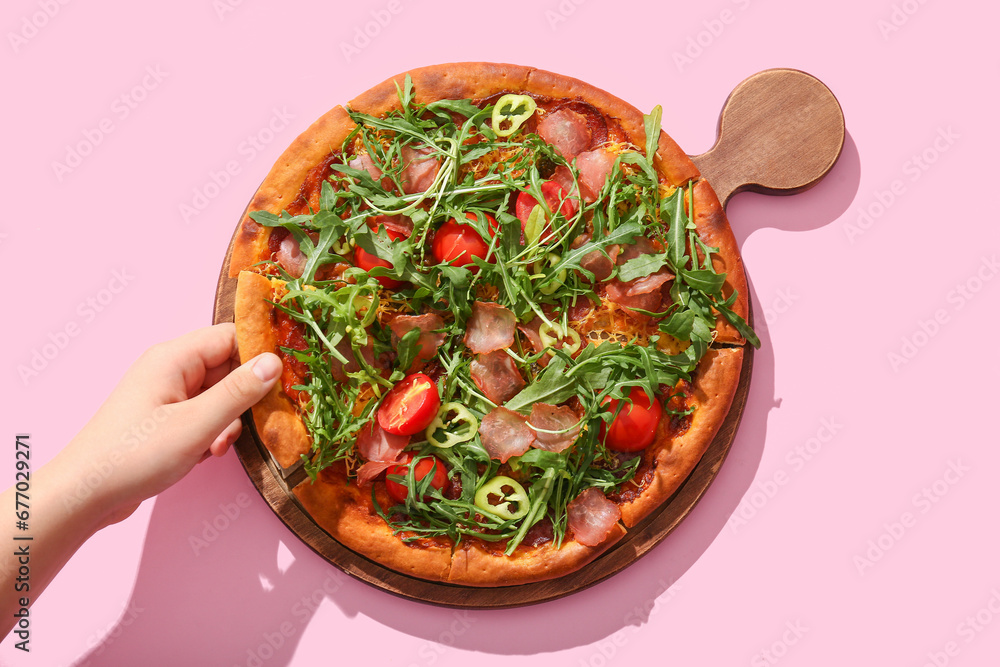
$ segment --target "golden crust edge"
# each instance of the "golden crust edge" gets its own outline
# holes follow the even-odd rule
[[[522,551],[517,550],[510,556],[494,555],[476,543],[460,544],[454,551],[448,583],[477,587],[491,587],[526,584],[558,578],[577,571],[599,557],[625,537],[626,529],[617,523],[602,544],[591,547],[583,545],[571,539],[566,539],[558,550],[551,542],[538,547],[528,548]]]
[[[620,504],[624,525],[632,527],[665,503],[689,476],[711,444],[727,416],[739,384],[744,350],[740,348],[711,348],[700,363],[693,386],[697,407],[692,425],[680,437],[664,439],[654,445],[656,465],[651,483],[633,502]]]
[[[273,329],[271,314],[274,307],[268,302],[272,297],[272,287],[269,278],[245,270],[238,275],[234,309],[237,340],[241,364],[265,352],[278,353],[278,341]],[[254,423],[261,440],[280,466],[287,468],[298,462],[302,454],[307,454],[311,447],[310,438],[295,407],[284,393],[279,380],[252,409]]]
[[[402,542],[370,506],[370,501],[362,495],[370,492],[371,486],[351,487],[326,481],[321,477],[315,482],[306,480],[294,487],[293,492],[300,503],[316,524],[343,546],[385,567],[401,574],[431,581],[447,582],[451,566],[452,549],[448,547],[427,546],[423,547],[411,547]]]
[[[250,212],[264,210],[277,215],[296,198],[309,171],[332,151],[338,149],[355,126],[343,106],[336,106],[314,122],[291,143],[274,164],[252,198],[243,217],[240,221],[231,259],[229,276],[234,277],[262,259],[271,230],[258,224],[249,217]]]
[[[719,252],[713,257],[713,265],[717,272],[726,272],[726,280],[723,289],[724,296],[728,298],[735,290],[738,296],[731,309],[746,321],[749,313],[748,284],[744,266],[737,242],[720,201],[708,181],[703,179],[694,184],[694,195],[695,225],[700,236],[706,245],[719,248]],[[736,328],[720,315],[717,318],[716,341],[741,345],[747,342]]]

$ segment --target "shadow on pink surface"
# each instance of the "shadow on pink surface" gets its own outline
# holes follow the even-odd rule
[[[850,132],[846,132],[842,153],[837,163],[824,179],[811,189],[795,195],[778,197],[750,192],[741,193],[733,197],[726,210],[739,246],[757,229],[774,228],[786,231],[805,231],[817,229],[837,221],[848,209],[856,197],[860,185],[861,165],[858,150]],[[755,267],[750,266],[747,270],[752,273]]]
[[[492,611],[469,611],[436,607],[398,598],[352,579],[315,554],[286,529],[253,488],[233,452],[224,460],[203,465],[156,500],[127,614],[99,645],[78,660],[76,665],[237,665],[251,667],[290,664],[319,607],[333,603],[346,618],[362,616],[422,641],[409,656],[395,652],[399,664],[430,665],[454,648],[498,654],[529,655],[592,645],[596,658],[606,646],[621,646],[683,588],[675,584],[704,553],[726,525],[755,478],[764,447],[769,411],[780,406],[774,383],[774,355],[766,322],[751,284],[762,348],[755,353],[751,390],[737,438],[719,474],[698,505],[670,536],[633,565],[602,583],[564,598],[527,608]],[[791,199],[745,194],[735,197],[728,210],[740,245],[754,229],[769,227],[798,231],[817,228],[838,219],[854,199],[860,178],[860,162],[856,147],[848,134],[841,161],[820,185]],[[329,636],[330,630],[310,628],[321,635],[324,653],[298,657],[299,664],[312,664],[321,657],[329,659],[331,646],[343,660],[370,655],[370,649],[352,648],[352,638],[339,623],[342,636]]]

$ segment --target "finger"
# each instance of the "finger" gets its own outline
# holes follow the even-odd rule
[[[213,368],[209,368],[206,372],[200,388],[202,390],[206,389],[214,385],[221,380],[240,365],[238,358],[232,358]]]
[[[242,420],[238,417],[224,429],[210,446],[209,449],[210,454],[217,457],[224,455],[239,436],[242,430]]]
[[[152,356],[158,366],[157,371],[167,375],[163,379],[168,381],[173,377],[180,377],[184,395],[182,400],[194,395],[206,380],[207,370],[220,366],[235,357],[237,348],[235,330],[235,325],[231,323],[223,323],[217,325],[201,328],[156,346],[151,352],[156,351]]]
[[[187,414],[186,428],[192,432],[192,442],[202,442],[211,441],[244,412],[261,399],[277,381],[281,371],[281,362],[277,355],[264,352],[238,368],[204,392],[182,404]]]

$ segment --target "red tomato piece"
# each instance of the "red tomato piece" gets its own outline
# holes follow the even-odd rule
[[[658,425],[663,413],[663,408],[658,400],[651,400],[644,390],[634,386],[628,396],[632,404],[625,403],[608,428],[602,421],[601,436],[608,448],[623,452],[634,452],[644,449],[654,441]],[[618,408],[620,400],[605,398],[603,403],[612,412]]]
[[[542,194],[549,209],[553,211],[557,210],[568,219],[573,215],[574,209],[572,202],[567,198],[564,189],[557,183],[551,180],[541,183]],[[520,192],[515,203],[515,215],[522,222],[522,231],[532,211],[538,204],[537,200],[527,192]],[[547,224],[540,237],[544,240],[552,233]]]
[[[389,262],[382,259],[377,256],[366,251],[359,246],[356,246],[354,255],[355,265],[363,270],[368,271],[376,267],[392,268],[394,266]],[[375,276],[376,280],[386,289],[396,289],[405,283],[387,276]],[[392,240],[405,239],[405,235],[400,232],[386,228],[386,234]]]
[[[414,479],[418,484],[431,474],[430,486],[441,491],[447,482],[447,475],[444,463],[435,456],[427,456],[417,461],[414,470]],[[395,503],[400,504],[405,502],[408,490],[406,484],[389,479],[389,475],[407,476],[414,458],[413,453],[407,453],[399,464],[392,465],[387,469],[386,488],[388,494]],[[431,499],[429,494],[425,494],[422,499],[426,503]]]
[[[426,429],[437,415],[441,402],[436,383],[424,373],[414,373],[404,378],[389,391],[379,408],[377,418],[383,429],[389,433],[396,435],[412,435]]]
[[[458,266],[473,266],[473,270],[477,269],[474,262],[473,257],[486,258],[489,246],[471,225],[459,222],[453,218],[437,229],[432,245],[432,253],[439,263],[448,263]],[[491,235],[494,236],[499,227],[495,217],[487,213],[486,218],[491,230]],[[466,213],[467,218],[473,220],[477,219],[476,213]],[[488,260],[495,263],[495,255]]]

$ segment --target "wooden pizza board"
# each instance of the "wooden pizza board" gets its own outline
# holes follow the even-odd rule
[[[654,513],[629,531],[626,537],[606,553],[577,572],[552,580],[514,586],[480,588],[432,582],[403,575],[384,567],[344,547],[318,526],[299,504],[290,490],[305,477],[303,470],[281,471],[257,437],[250,412],[243,414],[244,432],[234,445],[241,462],[258,491],[282,521],[315,552],[351,576],[401,597],[452,607],[480,609],[516,607],[556,599],[588,587],[624,569],[665,538],[693,508],[717,474],[735,438],[749,392],[754,348],[746,345],[740,380],[730,411],[710,447],[679,490]],[[733,195],[745,189],[768,194],[795,194],[818,184],[839,158],[845,137],[844,117],[837,99],[821,81],[799,70],[775,69],[759,72],[740,83],[728,97],[720,116],[717,142],[710,151],[692,158],[725,206]],[[233,245],[231,240],[222,268],[216,292],[214,322],[232,322],[237,279],[228,277]],[[753,324],[752,303],[749,319]]]

